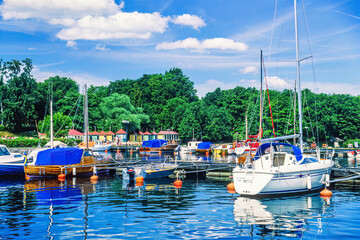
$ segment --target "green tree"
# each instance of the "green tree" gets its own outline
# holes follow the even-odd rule
[[[53,114],[53,125],[54,137],[66,137],[68,134],[68,132],[71,127],[72,123],[72,119],[67,116],[62,114],[61,112],[56,112],[58,113]],[[40,121],[39,124],[39,128],[40,132],[45,133],[46,133],[49,138],[50,136],[50,115],[49,115],[45,117],[44,121]]]

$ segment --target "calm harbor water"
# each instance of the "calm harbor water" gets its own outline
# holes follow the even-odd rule
[[[360,193],[350,188],[337,187],[333,191],[333,197],[329,200],[322,199],[318,193],[307,194],[277,198],[254,199],[228,193],[226,186],[229,182],[209,179],[205,180],[183,180],[183,187],[179,189],[173,187],[173,179],[167,178],[156,181],[146,181],[143,186],[137,186],[124,181],[115,175],[100,178],[97,183],[92,183],[89,178],[67,179],[64,183],[55,179],[26,181],[22,180],[1,180],[0,189],[0,239],[66,239],[206,239],[232,239],[236,238],[253,239],[263,238],[284,239],[292,238],[301,239],[343,239],[358,238],[360,217]],[[346,165],[347,160],[342,160]]]

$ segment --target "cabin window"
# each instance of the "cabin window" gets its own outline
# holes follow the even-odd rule
[[[274,153],[273,156],[273,166],[277,167],[278,166],[283,166],[284,164],[286,153]]]
[[[10,155],[9,151],[4,147],[0,147],[0,156],[9,155]]]

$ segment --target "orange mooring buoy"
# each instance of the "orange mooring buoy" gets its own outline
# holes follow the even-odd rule
[[[332,196],[332,192],[326,188],[320,192],[320,195],[324,197],[331,197]]]
[[[159,155],[163,154],[161,153],[163,152],[159,151]]]
[[[105,150],[105,154],[109,153],[108,152],[108,150]]]
[[[137,177],[136,178],[136,183],[143,183],[144,181],[144,177],[140,176],[139,176]]]
[[[29,181],[30,179],[30,178],[26,173],[25,175],[25,180]]]
[[[209,152],[207,150],[206,155],[207,156],[209,156]]]
[[[120,152],[119,148],[117,151],[117,154],[121,153]]]
[[[134,151],[130,150],[130,156],[132,156],[133,152]]]
[[[90,178],[91,181],[97,181],[99,177],[96,175],[92,175]]]
[[[59,181],[64,180],[65,180],[66,176],[66,175],[62,173],[58,175],[58,180],[61,180]]]
[[[235,193],[235,190],[234,183],[232,182],[227,185],[227,189],[229,193]]]
[[[182,181],[178,179],[174,182],[174,186],[177,188],[181,188],[182,186]]]

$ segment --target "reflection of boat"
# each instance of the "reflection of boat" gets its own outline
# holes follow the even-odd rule
[[[20,154],[16,153],[11,153],[5,145],[0,145],[0,176],[18,175],[22,175],[24,174],[24,170],[23,166],[24,162],[24,158],[25,157]]]
[[[246,227],[250,225],[253,232],[257,232],[262,237],[270,237],[277,236],[278,238],[287,237],[296,237],[300,238],[304,237],[304,232],[308,230],[308,221],[312,219],[317,219],[321,215],[326,204],[322,198],[317,194],[315,195],[305,195],[293,197],[261,199],[254,199],[243,197],[238,197],[234,202],[234,219],[239,225],[239,227]],[[320,233],[322,225],[320,220],[318,227]]]
[[[174,152],[175,150],[178,146],[178,144],[167,144],[169,143],[165,140],[161,139],[152,139],[154,140],[143,141],[142,147],[138,147],[140,148],[138,149],[140,153],[143,152],[153,153],[164,152]]]
[[[143,179],[155,179],[169,176],[171,174],[174,172],[178,165],[175,163],[170,163],[166,161],[170,159],[171,158],[167,158],[164,162],[160,163],[156,163],[154,162],[146,164],[139,165],[131,167],[124,168],[122,172],[123,176],[123,179],[132,180],[134,180],[136,177],[141,176],[145,178]]]

